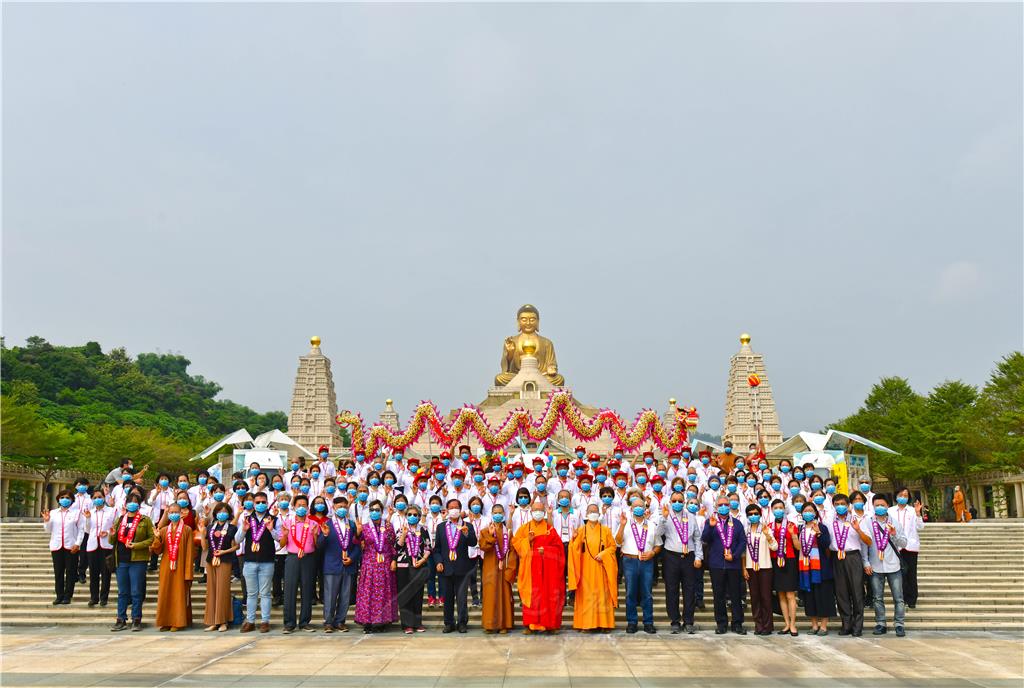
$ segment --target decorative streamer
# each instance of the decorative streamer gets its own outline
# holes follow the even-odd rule
[[[478,407],[467,404],[457,411],[452,422],[448,424],[431,401],[423,401],[417,406],[404,430],[394,431],[385,424],[375,423],[365,433],[362,415],[345,410],[337,415],[336,422],[343,427],[351,427],[352,452],[362,450],[370,457],[380,449],[403,450],[415,442],[426,432],[441,446],[454,446],[471,433],[479,440],[485,450],[495,451],[505,448],[520,434],[532,440],[539,441],[552,437],[562,424],[577,441],[590,441],[608,432],[624,450],[632,450],[649,440],[665,453],[678,450],[686,443],[689,431],[694,431],[699,417],[694,407],[678,409],[674,431],[663,426],[658,413],[651,409],[643,409],[630,427],[615,410],[602,409],[592,418],[587,418],[572,401],[572,391],[559,390],[552,393],[538,421],[522,407],[511,411],[499,428],[493,430]]]

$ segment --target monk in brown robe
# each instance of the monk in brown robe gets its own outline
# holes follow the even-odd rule
[[[517,553],[511,543],[512,534],[508,526],[504,523],[505,516],[503,504],[497,503],[492,508],[492,522],[480,530],[479,547],[483,553],[482,570],[482,627],[487,634],[497,632],[503,634],[514,626],[514,618],[512,582],[516,579],[517,563]]]
[[[617,605],[617,581],[616,542],[610,529],[600,522],[600,510],[598,504],[588,504],[585,523],[578,528],[568,547],[568,586],[570,591],[575,591],[575,597],[573,627],[581,631],[599,630],[605,632],[614,628],[615,622],[614,610]]]
[[[151,552],[162,555],[159,573],[159,583],[156,616],[156,625],[160,631],[175,631],[192,626],[191,586],[193,574],[195,535],[193,529],[183,520],[180,507],[174,503],[166,509],[167,525],[158,530],[151,548]]]

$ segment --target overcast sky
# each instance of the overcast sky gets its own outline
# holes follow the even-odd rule
[[[375,419],[386,397],[393,397],[403,420],[424,397],[446,409],[483,399],[521,303],[539,306],[542,333],[554,340],[561,371],[579,399],[628,414],[674,397],[701,410],[703,431],[721,433],[729,361],[744,330],[765,355],[784,434],[818,429],[855,410],[881,375],[904,375],[922,392],[949,377],[982,384],[999,357],[1022,346],[1022,8],[1020,4],[804,5],[172,5],[5,5],[3,39],[3,333],[11,346],[34,334],[58,343],[183,353],[230,398],[262,410],[287,409],[299,356],[315,333],[333,362],[339,404]]]

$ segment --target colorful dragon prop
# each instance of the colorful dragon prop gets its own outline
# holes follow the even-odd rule
[[[561,422],[576,440],[583,442],[597,438],[603,433],[610,433],[624,450],[633,450],[650,440],[665,453],[680,449],[686,442],[689,430],[695,429],[698,415],[695,408],[679,409],[674,430],[663,427],[658,413],[650,409],[642,410],[630,428],[618,413],[609,409],[602,409],[592,418],[587,418],[572,401],[572,392],[560,389],[549,396],[546,408],[537,422],[528,411],[521,408],[511,411],[496,432],[492,429],[479,409],[469,403],[460,408],[451,423],[447,423],[432,402],[422,401],[416,408],[405,430],[396,432],[380,422],[372,425],[367,436],[361,414],[343,410],[335,419],[340,426],[351,428],[352,450],[371,456],[384,447],[393,451],[402,450],[415,442],[427,431],[441,447],[453,447],[469,433],[473,434],[486,450],[499,450],[511,444],[520,434],[530,440],[541,441],[552,436]]]

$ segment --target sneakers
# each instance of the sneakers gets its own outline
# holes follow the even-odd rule
[[[436,598],[432,596],[428,596],[427,603],[428,607],[435,607],[436,605]]]
[[[629,634],[635,634],[637,631],[637,624],[628,624],[626,629],[626,633]]]
[[[871,633],[876,636],[886,634],[887,630],[885,626],[877,625]]]
[[[111,632],[116,632],[126,630],[128,626],[125,620],[118,619],[115,623],[110,629]]]
[[[282,630],[282,634],[286,635],[294,633],[295,629],[295,627],[287,627],[287,626]]]
[[[696,629],[695,625],[691,624],[685,626],[686,633],[689,634],[694,634],[696,633]]]
[[[682,629],[679,623],[675,623],[671,624],[671,634],[680,634]]]
[[[650,634],[656,634],[656,627],[652,624],[644,624],[643,629],[645,633]]]
[[[900,626],[896,626],[895,633],[897,637],[905,637],[905,632],[904,627]]]
[[[345,623],[335,626],[335,630],[338,632],[345,633],[349,632],[349,629]]]
[[[324,624],[323,632],[326,633],[334,633],[335,631],[334,627],[330,624]]]
[[[141,620],[137,619],[132,621],[131,630],[133,632],[138,632],[142,630],[142,624]]]

